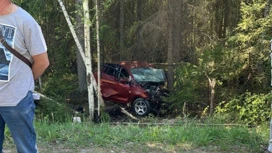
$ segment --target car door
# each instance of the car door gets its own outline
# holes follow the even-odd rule
[[[101,73],[101,89],[102,95],[105,101],[106,100],[124,104],[128,103],[129,90],[129,86],[128,81],[124,81],[124,80],[128,80],[128,76],[129,78],[127,71],[119,65],[117,64],[109,64],[104,66],[103,73]]]
[[[128,101],[130,96],[131,90],[130,91],[129,78],[129,74],[125,68],[121,66],[118,69],[118,70],[116,74],[116,78],[117,82],[113,88],[113,89],[118,92],[117,93],[114,97],[114,98],[115,101],[125,104],[130,102]]]
[[[117,71],[115,68],[117,66],[113,64],[105,64],[103,68],[103,70],[101,74],[101,90],[102,96],[104,99],[105,100],[110,100],[111,97],[117,93],[111,88],[116,84],[116,76],[115,78]]]

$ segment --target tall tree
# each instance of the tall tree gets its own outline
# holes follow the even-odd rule
[[[119,31],[120,35],[119,40],[120,44],[119,46],[120,50],[119,48],[119,53],[120,55],[119,60],[121,60],[126,57],[124,56],[126,55],[124,49],[125,49],[124,46],[125,46],[124,43],[125,45],[124,40],[124,34],[125,36],[124,29],[124,21],[125,23],[124,19],[125,21],[124,10],[124,1],[126,0],[119,0],[120,9],[120,13],[119,18],[120,18],[119,22],[120,26]]]
[[[169,89],[173,89],[174,85],[174,69],[173,64],[180,61],[181,43],[181,1],[179,0],[169,0],[168,3],[168,46],[167,61],[168,67],[167,71],[168,83],[168,87]]]
[[[84,46],[84,38],[83,40],[84,33],[83,16],[82,7],[83,5],[82,0],[75,0],[76,12],[75,16],[76,22],[76,26],[75,26],[78,37],[80,40],[81,46]],[[79,90],[81,91],[85,91],[87,90],[86,75],[86,68],[83,60],[81,55],[79,51],[78,52],[77,50],[76,55],[77,70],[78,78]]]

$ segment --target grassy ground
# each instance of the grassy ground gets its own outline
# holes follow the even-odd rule
[[[269,131],[268,125],[251,128],[240,126],[230,126],[206,124],[186,123],[158,125],[147,125],[143,126],[137,125],[113,125],[106,123],[97,124],[88,122],[74,124],[72,123],[55,123],[35,122],[38,141],[38,146],[40,153],[113,153],[184,153],[261,153],[264,146],[268,145]],[[8,130],[6,130],[6,140],[4,145],[6,153],[14,153],[15,151],[13,142]]]

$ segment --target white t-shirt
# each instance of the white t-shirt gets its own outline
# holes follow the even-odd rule
[[[10,14],[6,15],[0,15],[0,31],[5,38],[8,44],[10,44],[13,48],[24,56],[32,62],[31,56],[36,55],[43,53],[47,51],[47,47],[40,27],[33,17],[19,6],[16,11]],[[16,57],[14,56],[0,43],[0,106],[15,106],[27,95],[28,91],[34,91],[34,80],[31,68]]]

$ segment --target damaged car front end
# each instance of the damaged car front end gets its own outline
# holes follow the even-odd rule
[[[164,70],[155,68],[150,64],[143,62],[134,61],[132,62],[127,62],[107,63],[103,64],[103,68],[101,71],[101,90],[102,96],[105,101],[109,101],[116,104],[128,106],[133,113],[138,116],[144,116],[150,113],[154,113],[159,114],[162,107],[165,103],[162,98],[165,97],[170,93],[163,87],[165,86],[166,78]]]
[[[148,94],[148,99],[145,100],[149,101],[151,109],[152,112],[158,114],[162,113],[162,111],[165,111],[165,105],[167,105],[167,103],[163,99],[169,95],[169,91],[163,87],[165,87],[166,78],[165,73],[163,69],[159,69],[151,67],[143,67],[145,68],[139,67],[139,68],[135,68],[131,69],[131,72],[134,78],[134,81],[138,84],[143,88],[145,89]],[[137,111],[140,110],[134,107],[135,110],[133,111]]]

